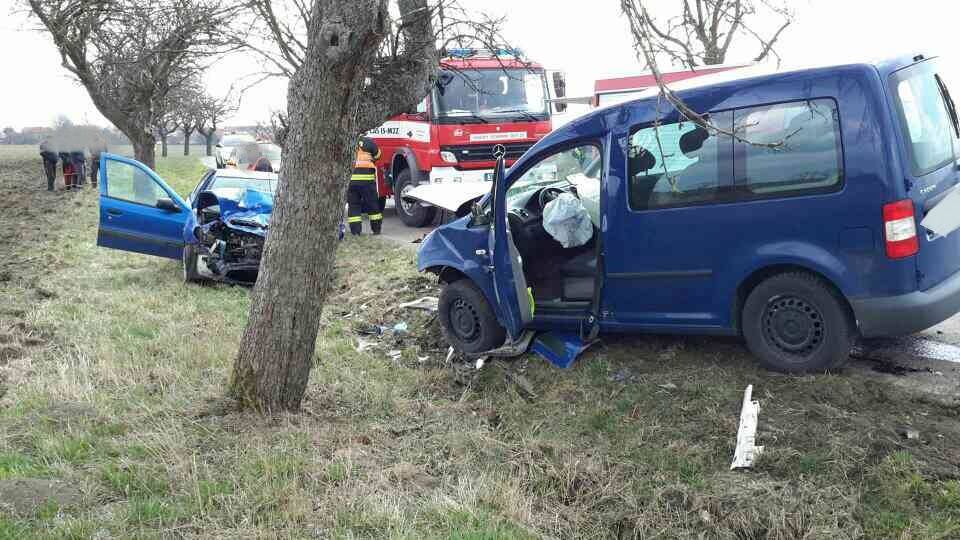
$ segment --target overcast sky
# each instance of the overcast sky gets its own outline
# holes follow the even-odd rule
[[[785,32],[778,48],[786,66],[873,59],[897,54],[922,52],[929,55],[941,55],[953,86],[960,86],[960,49],[957,45],[960,3],[949,0],[791,0],[799,16],[793,26]],[[509,15],[505,34],[531,58],[549,68],[567,72],[569,95],[590,95],[595,79],[641,72],[628,32],[618,8],[619,0],[462,0],[463,5],[498,15]],[[59,56],[48,35],[32,31],[33,23],[13,10],[15,0],[0,0],[0,127],[49,126],[57,115],[64,114],[77,123],[86,122],[109,125],[98,113],[83,88],[71,80],[59,63]],[[239,111],[228,123],[235,125],[251,124],[268,119],[270,110],[283,108],[286,99],[285,82],[275,79],[246,92]],[[257,67],[247,59],[233,57],[208,71],[207,84],[215,92],[224,92]],[[739,48],[728,57],[727,63],[749,62],[754,47]],[[674,4],[678,0],[648,0],[653,10]]]

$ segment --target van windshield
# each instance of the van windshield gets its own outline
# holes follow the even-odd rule
[[[895,74],[894,83],[901,114],[902,128],[910,150],[912,169],[914,176],[921,176],[937,170],[954,160],[954,128],[948,103],[948,97],[944,95],[945,87],[941,87],[932,65],[923,63],[904,70]]]

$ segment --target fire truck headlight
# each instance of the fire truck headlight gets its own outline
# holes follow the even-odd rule
[[[447,163],[457,163],[457,159],[453,152],[447,151],[442,151],[440,154],[442,160]]]
[[[442,177],[439,177],[432,179],[432,182],[436,184],[438,184],[443,183],[444,179]]]

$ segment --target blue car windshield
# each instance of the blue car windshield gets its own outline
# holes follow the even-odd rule
[[[278,179],[229,177],[219,176],[213,180],[208,190],[223,190],[227,189],[234,190],[242,190],[249,189],[271,193],[275,193],[277,188],[278,183]]]

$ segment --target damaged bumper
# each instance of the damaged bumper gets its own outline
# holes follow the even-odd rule
[[[236,200],[217,196],[208,192],[201,194],[202,201],[197,210],[197,226],[194,230],[198,256],[198,271],[207,278],[221,281],[253,283],[256,279],[272,212],[272,194],[248,190]]]

